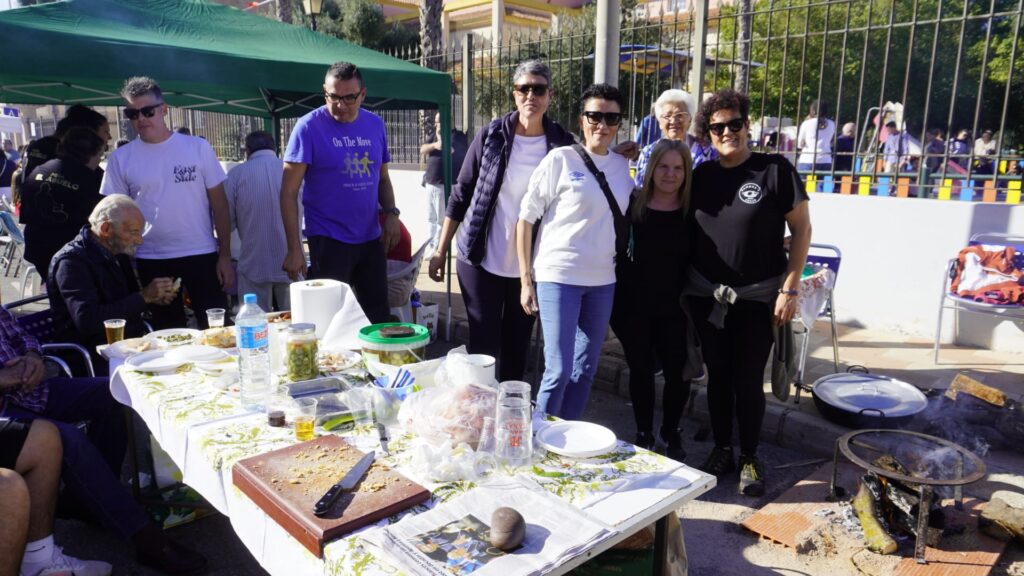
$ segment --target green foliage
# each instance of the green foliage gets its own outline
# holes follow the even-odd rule
[[[399,25],[386,22],[378,2],[371,0],[326,0],[324,4],[323,13],[317,17],[317,28],[319,32],[337,37],[361,46],[380,51],[385,51],[417,44],[419,40],[418,31]]]

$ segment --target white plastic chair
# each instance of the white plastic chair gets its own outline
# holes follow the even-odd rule
[[[387,261],[388,271],[387,277],[388,285],[388,298],[391,315],[397,317],[400,322],[412,322],[412,312],[410,298],[417,281],[423,260],[423,256],[429,244],[428,240],[414,253],[410,262],[391,260]]]
[[[943,312],[948,309],[958,312],[963,312],[989,316],[1003,320],[1012,320],[1019,321],[1024,320],[1024,306],[1002,305],[980,302],[958,296],[950,291],[950,286],[959,258],[952,258],[947,263],[944,273],[934,346],[934,363],[938,364],[941,344]],[[969,245],[988,244],[1007,246],[1012,246],[1016,248],[1018,258],[1024,260],[1024,235],[1000,233],[977,233],[970,236]]]

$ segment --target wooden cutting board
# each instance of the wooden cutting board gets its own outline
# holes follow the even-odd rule
[[[425,501],[430,497],[430,492],[377,460],[355,489],[340,496],[329,514],[320,519],[312,513],[314,504],[357,463],[364,454],[336,436],[326,435],[316,439],[239,461],[232,468],[233,483],[313,554],[321,558],[324,543]]]

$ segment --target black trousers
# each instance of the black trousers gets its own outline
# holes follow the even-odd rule
[[[216,269],[218,254],[214,253],[166,259],[136,259],[136,265],[143,288],[156,277],[181,278],[182,287],[188,291],[193,312],[201,330],[207,328],[208,323],[205,311],[211,308],[227,308],[227,297],[218,279]],[[151,322],[154,329],[179,328],[186,326],[183,298],[184,290],[181,290],[173,301],[166,305],[149,305],[152,316]]]
[[[662,400],[663,412],[662,429],[666,431],[677,430],[690,392],[690,382],[683,377],[686,358],[685,317],[681,309],[659,313],[642,309],[647,303],[633,301],[627,302],[625,298],[618,298],[612,316],[612,328],[622,345],[630,371],[629,390],[638,432],[652,432],[655,403],[655,385],[656,359],[660,359],[665,381]]]
[[[712,298],[690,297],[689,302],[695,326],[701,341],[704,359],[708,372],[708,404],[712,429],[716,445],[723,448],[732,446],[733,416],[738,420],[741,454],[752,455],[756,452],[765,411],[764,372],[773,343],[772,322],[773,304],[743,300],[738,300],[730,306],[723,329],[716,328],[706,320],[714,302]]]
[[[494,356],[497,361],[497,377],[499,381],[523,379],[531,333],[536,317],[528,315],[524,312],[520,303],[521,283],[519,279],[499,276],[458,259],[456,266],[462,296],[467,312],[470,335],[469,352]]]
[[[378,239],[359,244],[349,244],[324,236],[312,236],[307,239],[310,253],[312,278],[334,279],[348,284],[370,322],[375,324],[387,322],[390,317],[390,308],[388,304],[387,269],[383,243]]]

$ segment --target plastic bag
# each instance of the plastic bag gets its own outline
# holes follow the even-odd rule
[[[454,386],[437,387],[420,391],[411,395],[403,402],[398,415],[399,424],[407,430],[436,444],[448,441],[454,446],[460,443],[466,443],[475,448],[479,441],[485,417],[493,418],[496,412],[497,390],[476,384],[466,384]]]
[[[491,365],[488,369],[480,365],[477,359],[485,356],[479,355],[468,355],[465,346],[460,346],[449,351],[445,359],[437,369],[434,376],[435,385],[444,386],[478,384],[496,388],[498,383],[494,377],[493,358],[491,358]]]

